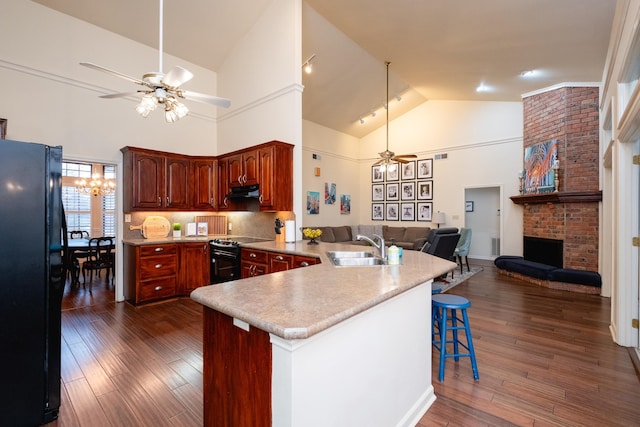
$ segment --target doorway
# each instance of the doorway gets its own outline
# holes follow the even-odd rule
[[[96,162],[78,161],[64,159],[62,167],[62,195],[68,232],[74,231],[74,237],[83,240],[99,237],[113,237],[117,243],[117,224],[116,197],[114,188],[104,187],[105,182],[116,182],[116,165]],[[107,279],[105,270],[94,272],[91,284],[88,276],[84,281],[84,274],[78,272],[76,276],[68,275],[63,296],[62,309],[66,310],[101,304],[115,301],[115,277]],[[86,258],[80,255],[77,263],[80,270]],[[79,250],[73,253],[87,255],[86,250]],[[84,180],[84,186],[78,181]],[[101,190],[96,184],[101,184]],[[95,181],[96,177],[100,182]]]
[[[488,186],[486,187],[471,187],[465,188],[465,198],[464,202],[465,210],[464,227],[472,229],[472,241],[470,249],[469,257],[478,259],[493,260],[501,254],[501,197],[502,189],[498,186]]]

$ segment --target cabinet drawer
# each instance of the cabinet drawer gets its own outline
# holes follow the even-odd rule
[[[141,259],[139,267],[140,271],[140,280],[147,280],[151,278],[170,276],[175,276],[177,272],[177,256],[155,256]]]
[[[296,255],[293,262],[293,268],[297,268],[310,266],[319,263],[319,259],[314,257],[308,257],[304,256]]]
[[[241,259],[246,260],[252,262],[259,263],[268,264],[268,253],[265,251],[251,249],[243,248],[241,250]]]
[[[152,280],[140,283],[138,291],[138,302],[153,300],[175,296],[176,294],[177,285],[176,276],[157,280]]]
[[[163,255],[177,255],[177,244],[168,244],[166,245],[146,245],[140,247],[140,257],[145,257]]]

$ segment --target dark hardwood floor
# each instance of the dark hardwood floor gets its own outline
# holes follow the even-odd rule
[[[449,292],[468,297],[472,303],[469,313],[481,380],[474,382],[468,357],[456,364],[448,359],[443,383],[437,382],[437,352],[432,365],[436,401],[420,422],[418,426],[640,426],[640,384],[627,349],[613,344],[608,329],[610,312],[608,299],[541,288],[499,275],[493,267],[485,265],[484,270]],[[139,308],[113,301],[113,289],[98,278],[91,293],[81,288],[67,290],[63,304],[62,401],[59,419],[49,426],[202,426],[202,311],[199,305],[186,298]]]

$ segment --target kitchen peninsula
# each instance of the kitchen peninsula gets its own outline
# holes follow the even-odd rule
[[[431,379],[431,281],[456,266],[451,262],[416,251],[405,251],[401,266],[335,267],[325,253],[330,250],[363,250],[362,246],[320,243],[314,246],[299,240],[295,243],[271,242],[242,245],[247,248],[320,258],[321,264],[198,288],[190,296],[205,307],[203,349],[204,367],[204,425],[299,426],[413,426],[435,400]]]

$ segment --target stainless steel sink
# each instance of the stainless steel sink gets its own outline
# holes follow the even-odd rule
[[[382,265],[386,264],[385,260],[381,258],[375,257],[359,257],[361,258],[353,257],[344,257],[342,258],[330,258],[334,265],[339,266],[371,266]]]
[[[327,254],[331,259],[340,258],[357,258],[374,257],[373,253],[365,251],[328,251]]]
[[[327,254],[334,265],[339,266],[369,266],[382,265],[386,264],[385,260],[379,257],[375,257],[373,253],[366,251],[328,251]]]

